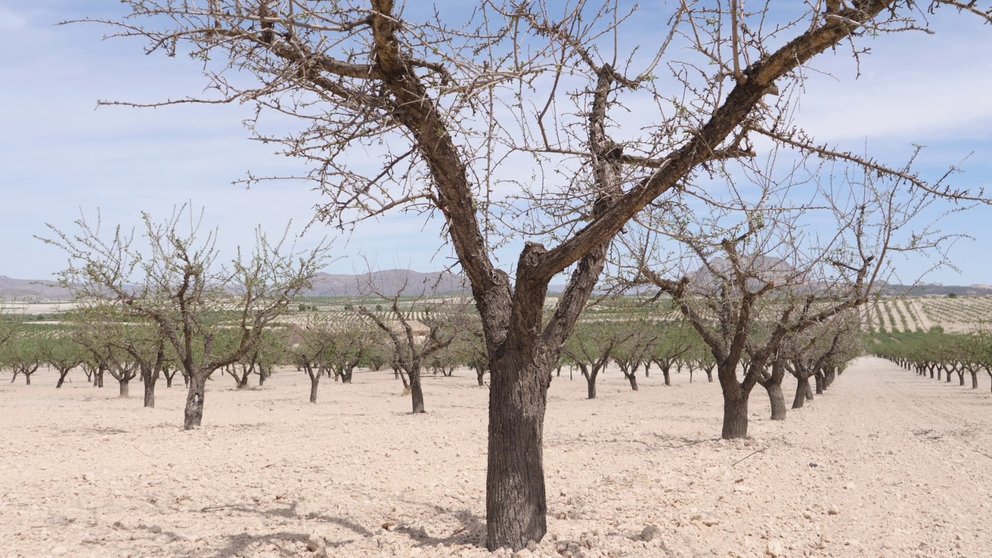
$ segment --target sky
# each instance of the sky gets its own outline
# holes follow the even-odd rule
[[[241,121],[250,115],[249,107],[212,105],[138,109],[96,106],[98,100],[154,101],[199,93],[203,86],[198,64],[182,57],[146,56],[139,41],[100,40],[107,29],[92,25],[56,26],[60,20],[111,15],[121,10],[114,0],[0,0],[0,49],[6,53],[0,90],[0,155],[0,276],[46,280],[66,266],[64,254],[34,238],[49,235],[46,222],[68,231],[81,214],[93,219],[99,211],[103,223],[136,226],[141,210],[166,217],[174,206],[188,202],[205,210],[206,223],[218,229],[222,246],[250,245],[255,226],[277,234],[291,222],[294,232],[308,224],[321,197],[302,182],[269,182],[247,189],[231,183],[246,176],[301,174],[302,163],[274,154],[272,146],[250,142]],[[965,171],[955,176],[955,183],[966,187],[992,184],[992,26],[945,12],[934,19],[934,36],[919,33],[884,36],[871,43],[872,53],[862,59],[859,78],[849,53],[840,48],[817,63],[823,73],[810,74],[796,120],[818,138],[858,152],[867,149],[884,160],[901,162],[917,144],[926,145],[921,161],[932,172],[959,163]],[[453,265],[451,249],[444,246],[439,222],[421,216],[397,214],[363,226],[344,236],[322,224],[311,226],[299,244],[306,247],[325,237],[332,241],[334,258],[325,271],[336,273],[363,272],[367,269],[408,268],[426,272]],[[933,271],[924,280],[944,284],[992,284],[992,208],[981,207],[941,223],[945,232],[967,234],[975,238],[957,242],[949,253],[957,268]],[[914,277],[928,262],[910,260],[897,263],[903,277]],[[498,254],[504,267],[512,266],[514,254],[509,248]],[[637,42],[638,25],[624,39]]]

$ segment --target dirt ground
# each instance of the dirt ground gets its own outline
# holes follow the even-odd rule
[[[456,377],[425,379],[427,415],[413,416],[391,373],[357,371],[353,386],[324,382],[316,406],[307,403],[309,385],[305,374],[280,369],[264,388],[237,392],[227,376],[209,383],[203,428],[189,432],[180,430],[185,389],[159,384],[157,409],[142,409],[138,382],[128,400],[119,400],[113,378],[100,391],[74,371],[64,389],[55,390],[55,373],[39,371],[29,387],[0,373],[0,556],[483,556],[487,393],[467,371]],[[672,387],[661,386],[660,373],[642,381],[637,393],[614,370],[601,377],[598,400],[586,401],[584,380],[559,378],[552,383],[545,432],[545,457],[550,529],[545,540],[519,556],[992,556],[992,400],[986,375],[977,391],[921,378],[883,361],[867,358],[858,360],[826,393],[780,422],[768,421],[769,405],[760,386],[752,396],[749,440],[719,441],[721,406],[719,386],[678,374]]]

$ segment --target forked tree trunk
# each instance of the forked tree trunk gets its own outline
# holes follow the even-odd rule
[[[707,377],[707,381],[710,383],[714,382],[713,377],[713,367],[709,367],[705,369],[705,372]]]
[[[70,369],[66,369],[64,370],[59,370],[59,378],[57,383],[56,388],[61,388],[64,383],[68,373]]]
[[[797,380],[798,383],[794,400],[792,407],[794,409],[798,409],[802,408],[806,399],[806,393],[809,387],[808,381],[809,383],[808,377],[798,377]]]
[[[167,373],[169,372],[164,372],[164,376],[165,374],[167,388],[171,388],[172,386],[173,379],[175,375],[175,372],[172,372],[172,374]]]
[[[412,411],[414,414],[425,413],[424,399],[421,382],[421,372],[419,368],[415,366],[408,372],[409,380],[409,384],[412,400]]]
[[[189,430],[200,426],[202,421],[205,391],[205,386],[208,375],[205,371],[198,371],[189,377],[188,382],[188,392],[185,409],[184,418],[184,429]]]
[[[551,374],[551,363],[544,365],[525,361],[527,351],[515,347],[504,358],[491,363],[488,439],[487,493],[487,546],[491,551],[503,545],[522,549],[530,541],[540,541],[547,532],[546,514],[547,510],[543,466],[543,423],[545,412],[548,382]]]

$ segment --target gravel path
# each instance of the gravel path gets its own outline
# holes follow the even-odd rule
[[[184,389],[159,387],[158,409],[142,410],[140,397],[119,401],[112,377],[103,390],[92,389],[76,371],[64,389],[54,390],[55,373],[40,371],[29,386],[9,383],[9,374],[0,374],[0,556],[483,556],[486,390],[474,386],[474,374],[425,380],[427,415],[413,416],[392,374],[357,372],[354,385],[323,384],[316,406],[305,403],[310,385],[304,374],[282,369],[261,389],[234,391],[228,377],[209,383],[203,428],[189,433],[180,429]],[[987,374],[976,391],[921,378],[883,361],[867,358],[857,361],[828,392],[781,422],[768,420],[769,408],[761,386],[752,395],[749,440],[719,441],[721,402],[718,385],[676,374],[673,387],[661,386],[660,374],[643,380],[637,393],[612,369],[600,379],[599,400],[586,401],[584,380],[555,379],[549,397],[545,452],[550,517],[548,537],[520,556],[992,556],[992,405]],[[786,383],[787,401],[795,384]]]

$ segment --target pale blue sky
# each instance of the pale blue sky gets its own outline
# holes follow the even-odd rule
[[[248,191],[230,184],[250,171],[256,175],[300,173],[300,163],[274,155],[272,147],[249,142],[240,121],[249,114],[245,106],[189,106],[147,110],[95,107],[98,99],[149,101],[198,93],[203,85],[197,64],[186,59],[144,55],[139,41],[100,41],[105,29],[90,25],[54,26],[59,20],[112,14],[122,8],[114,0],[0,0],[0,49],[6,53],[0,101],[0,274],[20,278],[49,278],[66,264],[60,252],[32,238],[44,234],[46,221],[68,229],[81,210],[91,216],[99,208],[106,223],[136,223],[142,209],[164,216],[172,206],[189,200],[205,208],[208,221],[219,228],[223,244],[249,243],[256,223],[277,232],[292,218],[298,227],[309,221],[318,196],[302,183],[267,183]],[[818,65],[834,75],[811,76],[798,121],[821,139],[861,152],[866,146],[885,161],[900,162],[916,143],[928,145],[923,161],[932,170],[967,159],[957,184],[973,186],[992,183],[992,29],[968,18],[945,14],[936,21],[937,36],[917,34],[884,37],[873,44],[871,56],[863,58],[860,79],[854,81],[854,66],[844,49]],[[399,215],[359,228],[348,238],[334,241],[339,259],[328,267],[329,272],[365,271],[364,255],[376,268],[407,267],[426,272],[451,265],[450,250],[442,246],[439,225],[414,216]],[[930,275],[927,280],[949,284],[992,283],[992,209],[985,207],[944,223],[945,231],[970,233],[977,241],[957,243],[951,254],[961,271],[943,270]],[[911,277],[926,265],[921,261],[900,262],[900,275]],[[336,232],[319,225],[305,242]],[[503,252],[506,268],[513,262],[512,252]]]

